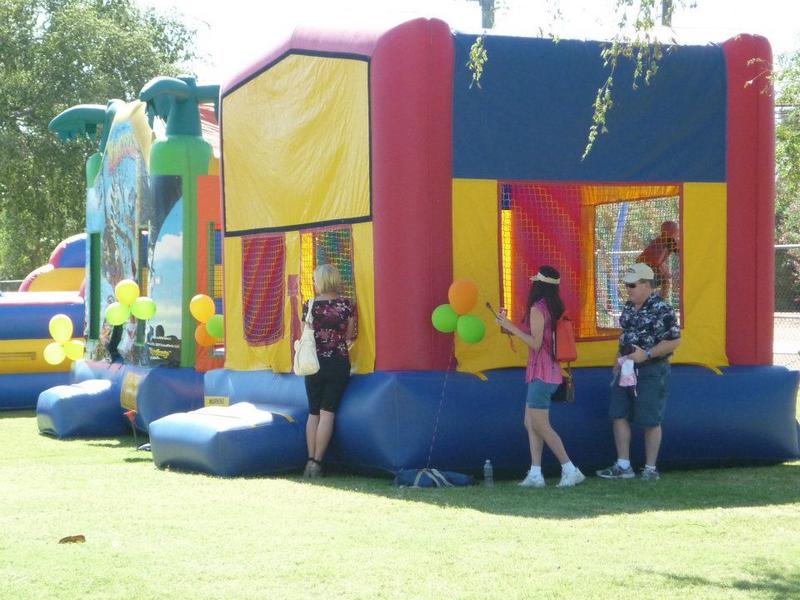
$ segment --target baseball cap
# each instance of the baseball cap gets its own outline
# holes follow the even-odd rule
[[[644,263],[635,263],[627,268],[623,273],[622,279],[626,283],[635,283],[640,280],[654,280],[654,273],[651,267]]]

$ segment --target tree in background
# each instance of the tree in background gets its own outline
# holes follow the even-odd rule
[[[776,105],[778,111],[778,121],[776,129],[776,165],[777,169],[776,190],[776,242],[780,244],[800,244],[800,50],[780,57],[774,79],[777,92]],[[776,311],[796,311],[800,306],[800,250],[780,251],[776,257]]]
[[[135,99],[142,85],[156,75],[178,75],[180,66],[195,57],[194,34],[175,17],[162,15],[151,9],[141,9],[131,0],[0,0],[0,279],[21,278],[33,269],[46,262],[52,249],[63,239],[85,229],[85,158],[97,149],[95,141],[83,140],[80,146],[60,144],[47,127],[50,120],[69,106],[85,103],[104,103],[110,98]]]

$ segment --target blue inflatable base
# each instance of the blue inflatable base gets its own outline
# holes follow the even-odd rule
[[[51,387],[70,383],[71,377],[70,372],[51,372],[49,373],[36,373],[6,374],[0,375],[0,411],[31,409],[36,407],[38,398],[41,392]]]
[[[135,394],[137,415],[136,420],[137,429],[147,432],[150,423],[166,415],[198,409],[204,405],[203,390],[203,374],[192,368],[168,368],[164,367],[150,368],[133,366],[121,363],[95,362],[83,361],[75,365],[75,381],[84,381],[92,379],[110,380],[117,391],[117,402],[121,413],[125,411],[121,406],[120,391],[125,384]]]
[[[117,363],[79,361],[73,367],[73,385],[57,386],[42,392],[36,405],[40,431],[59,438],[74,437],[96,437],[121,435],[130,430],[130,424],[123,415],[125,411],[121,402],[121,391],[124,385],[135,398],[137,414],[136,419],[137,429],[147,432],[150,423],[166,415],[197,409],[203,406],[203,374],[189,368],[143,368]]]
[[[373,473],[427,467],[477,474],[486,459],[491,459],[499,475],[520,476],[531,462],[523,423],[525,386],[522,368],[487,371],[485,381],[468,374],[448,372],[381,372],[352,378],[337,416],[336,429],[327,460],[361,472]],[[665,468],[786,461],[799,457],[796,399],[799,374],[779,366],[729,367],[720,376],[703,367],[673,366],[671,394],[664,423],[664,432],[659,464]],[[264,456],[247,458],[242,454],[250,443],[252,455],[268,452],[278,457],[282,441],[266,441],[279,427],[227,428],[217,419],[198,421],[197,417],[176,416],[164,433],[162,463],[180,464],[183,468],[219,474],[288,470],[302,463],[262,463]],[[610,421],[607,416],[610,368],[574,369],[577,401],[574,405],[554,405],[551,411],[551,421],[561,436],[574,463],[587,470],[609,464],[616,457]],[[268,372],[239,372],[222,369],[206,373],[205,394],[226,397],[231,404],[246,402],[269,405],[268,410],[292,414],[299,424],[305,420],[306,400],[302,378]],[[640,432],[634,431],[632,454],[634,464],[642,463],[643,451]],[[228,436],[248,436],[248,442],[219,441],[221,432]],[[557,465],[547,450],[544,465],[551,471]],[[298,443],[295,436],[291,442],[291,452]]]
[[[41,393],[37,405],[37,422],[40,432],[61,439],[75,437],[97,437],[123,435],[130,427],[119,408],[118,392],[109,380],[88,380],[77,384],[53,387]]]
[[[193,412],[169,415],[150,424],[150,439],[153,458],[157,467],[203,472],[223,476],[272,474],[301,469],[306,461],[305,425],[306,416],[302,410],[288,411],[283,407],[243,402],[226,407],[208,407]]]

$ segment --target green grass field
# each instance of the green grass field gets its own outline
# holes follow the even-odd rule
[[[666,472],[659,483],[603,481],[593,477],[577,489],[520,489],[511,481],[494,486],[438,490],[395,489],[387,479],[335,476],[311,483],[297,477],[224,479],[154,469],[149,453],[134,451],[132,438],[60,441],[38,435],[33,412],[0,413],[0,598],[123,598],[602,598],[750,598],[781,599],[800,598],[800,462],[768,467]],[[85,544],[58,544],[60,537],[84,534]]]

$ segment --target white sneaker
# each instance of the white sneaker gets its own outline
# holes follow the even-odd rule
[[[518,485],[521,487],[528,487],[541,488],[546,486],[546,482],[541,474],[533,474],[530,470],[526,476]]]
[[[561,479],[559,483],[556,487],[562,488],[565,487],[572,487],[577,485],[585,481],[585,477],[579,469],[575,467],[575,469],[567,473],[563,473]]]

